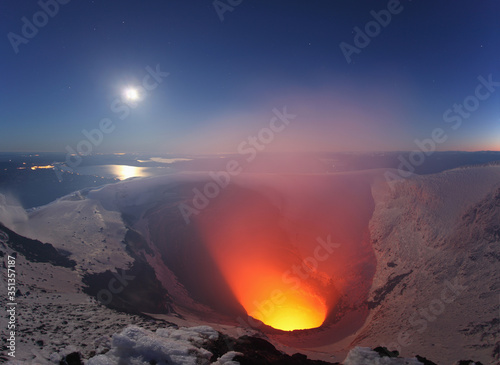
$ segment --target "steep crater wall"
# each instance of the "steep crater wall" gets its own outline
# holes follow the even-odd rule
[[[300,313],[309,310],[314,313],[325,309],[320,324],[324,328],[335,328],[341,321],[343,329],[337,337],[345,336],[362,324],[366,315],[366,301],[371,285],[376,264],[369,240],[368,223],[374,208],[371,192],[372,174],[344,174],[337,175],[243,176],[233,180],[214,197],[209,199],[209,204],[192,216],[191,222],[187,225],[180,209],[181,204],[192,206],[196,189],[202,192],[211,180],[182,184],[170,190],[179,200],[160,203],[145,213],[148,240],[193,299],[226,316],[229,321],[256,327],[261,325],[254,318],[269,324],[287,304],[298,305]]]

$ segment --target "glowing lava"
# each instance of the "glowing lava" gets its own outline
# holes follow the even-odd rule
[[[255,318],[260,320],[270,326],[277,329],[288,331],[294,330],[315,328],[321,326],[326,318],[327,308],[323,300],[316,296],[306,292],[293,290],[283,291],[278,289],[272,298],[264,303],[260,303],[254,311],[250,311],[250,315]],[[245,307],[248,312],[249,308]]]
[[[301,264],[301,259],[290,243],[287,235],[278,223],[280,218],[279,211],[270,205],[268,201],[252,193],[239,193],[230,195],[228,200],[223,193],[213,204],[213,211],[206,213],[198,223],[207,246],[233,293],[248,315],[274,328],[288,331],[293,330],[315,328],[321,326],[327,315],[328,281],[323,273],[313,269],[306,273],[302,273],[302,278],[290,271],[296,265]],[[258,327],[259,323],[248,317],[248,322],[251,326]]]

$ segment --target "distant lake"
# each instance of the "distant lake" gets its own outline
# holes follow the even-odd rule
[[[81,166],[74,168],[72,171],[82,175],[93,175],[106,178],[116,178],[122,180],[134,177],[143,177],[163,175],[174,172],[173,168],[168,166],[154,167],[142,167],[126,165],[116,165],[103,165]]]

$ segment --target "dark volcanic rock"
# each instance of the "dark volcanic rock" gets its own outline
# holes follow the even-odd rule
[[[417,360],[425,365],[437,365],[437,364],[429,360],[424,357],[422,357],[418,355],[416,355]]]
[[[397,351],[391,351],[389,350],[385,347],[377,347],[373,349],[376,352],[381,356],[379,357],[397,357],[399,356],[399,352]]]
[[[67,355],[61,360],[59,364],[62,365],[84,365],[83,361],[82,363],[81,354],[78,352],[74,352]]]
[[[37,262],[50,263],[56,266],[60,266],[73,269],[76,265],[75,261],[67,258],[64,254],[57,250],[49,243],[43,243],[37,240],[30,239],[17,234],[0,223],[0,230],[7,234],[9,238],[7,244],[14,250],[24,255],[27,260],[33,262]]]
[[[225,335],[221,334],[218,339],[205,348],[214,354],[212,361],[214,361],[228,351],[234,351],[242,353],[243,355],[235,356],[233,360],[238,362],[242,365],[300,365],[304,364],[309,365],[335,365],[340,363],[333,363],[317,360],[309,360],[306,355],[297,353],[291,356],[278,351],[272,344],[265,340],[257,337],[243,336],[238,339],[231,338]]]
[[[414,270],[410,270],[409,272],[392,277],[390,277],[385,285],[375,290],[374,293],[373,301],[368,301],[367,304],[369,309],[376,308],[393,289],[407,276],[411,274]]]
[[[142,312],[155,313],[169,313],[173,312],[170,299],[167,292],[156,277],[154,270],[148,264],[136,260],[131,268],[127,270],[117,269],[117,272],[112,272],[108,270],[102,273],[92,274],[86,274],[81,281],[86,285],[83,291],[96,299],[102,304],[114,309],[128,313],[138,314]]]

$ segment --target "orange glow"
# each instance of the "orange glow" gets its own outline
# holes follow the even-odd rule
[[[55,167],[52,165],[48,165],[44,166],[33,166],[32,165],[31,170],[44,169],[52,169]]]
[[[328,314],[327,299],[327,286],[323,281],[324,273],[311,271],[304,280],[291,273],[292,266],[301,264],[301,259],[294,250],[287,236],[278,223],[280,217],[278,212],[270,206],[269,202],[249,192],[231,192],[227,198],[224,193],[213,201],[214,214],[207,212],[198,223],[208,248],[237,300],[249,315],[274,328],[288,331],[320,327]]]
[[[232,263],[227,262],[221,266],[223,270],[228,273],[226,278],[236,297],[249,315],[274,328],[288,331],[293,330],[315,328],[321,326],[327,316],[327,307],[323,297],[314,293],[314,289],[305,281],[298,285],[293,285],[285,280],[282,272],[276,270],[280,265],[279,258],[272,262],[261,257],[253,256],[247,253],[247,259],[236,260]]]
[[[300,329],[305,329],[320,327],[325,320],[327,312],[327,307],[322,299],[307,292],[294,290],[282,291],[278,288],[273,297],[263,303],[253,302],[254,311],[250,311],[250,315],[277,329],[288,331]],[[245,310],[249,311],[249,308],[245,306]],[[255,308],[257,303],[261,305]]]

